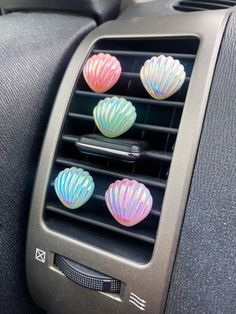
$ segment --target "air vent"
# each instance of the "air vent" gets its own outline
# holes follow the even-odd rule
[[[85,82],[82,74],[80,73],[62,130],[51,174],[51,183],[48,187],[44,216],[45,221],[49,228],[73,238],[82,241],[98,248],[139,263],[147,263],[151,258],[155,243],[164,195],[173,152],[186,96],[198,46],[198,38],[158,38],[138,40],[133,39],[101,40],[96,43],[90,55],[96,54],[100,52],[112,54],[120,60],[123,72],[119,81],[107,94],[97,94],[91,91]],[[75,144],[79,137],[90,133],[100,134],[95,126],[92,116],[93,109],[100,99],[115,95],[123,96],[135,105],[137,112],[137,120],[133,127],[125,134],[121,136],[119,140],[141,140],[147,142],[152,152],[150,160],[140,160],[134,163],[130,163],[115,159],[110,159],[82,153],[77,149]],[[127,177],[143,183],[150,189],[153,196],[154,202],[153,208],[149,216],[141,223],[133,227],[126,228],[118,224],[110,214],[105,205],[104,196],[106,190],[113,181]],[[167,100],[158,101],[151,98],[142,86],[139,76],[140,69],[145,60],[153,56],[157,56],[162,54],[169,55],[180,60],[184,66],[187,74],[186,80],[182,88],[178,93]],[[58,200],[54,192],[53,183],[58,173],[66,167],[72,166],[80,167],[89,171],[93,177],[96,185],[95,192],[91,199],[81,208],[77,210],[70,210],[64,207]]]
[[[178,1],[174,6],[175,9],[179,11],[188,12],[199,11],[212,10],[223,9],[227,9],[236,5],[236,0],[187,0],[183,1]]]

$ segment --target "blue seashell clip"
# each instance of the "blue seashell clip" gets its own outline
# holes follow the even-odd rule
[[[54,184],[55,191],[62,204],[68,208],[73,209],[79,208],[87,202],[93,194],[95,185],[92,177],[89,173],[80,168],[73,167],[71,168],[67,168],[60,172],[56,178]]]

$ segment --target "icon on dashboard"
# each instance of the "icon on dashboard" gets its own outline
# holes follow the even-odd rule
[[[35,259],[43,263],[45,263],[46,259],[46,252],[38,248],[36,248],[35,255]]]
[[[132,292],[130,293],[129,302],[133,304],[138,308],[143,311],[145,311],[146,303],[146,301],[142,299],[133,293]]]

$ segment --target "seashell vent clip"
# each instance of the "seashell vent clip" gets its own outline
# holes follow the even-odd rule
[[[110,138],[118,137],[127,131],[131,128],[135,121],[137,116],[135,107],[133,106],[131,102],[123,98],[115,97],[110,98],[108,97],[100,101],[94,109],[93,114],[94,120],[96,125],[102,134]]]
[[[141,69],[140,73],[140,77],[143,85],[147,92],[154,98],[160,100],[168,98],[177,92],[182,86],[185,80],[186,74],[184,70],[184,66],[179,61],[174,59],[170,56],[167,57],[163,55],[157,57],[155,56],[145,62]]]
[[[134,180],[125,179],[121,180],[118,180],[111,184],[105,194],[105,201],[108,208],[113,217],[121,224],[128,227],[133,226],[137,224],[146,218],[150,212],[152,208],[153,200],[150,192],[145,185]]]
[[[108,54],[98,53],[100,54],[94,55],[87,60],[83,68],[83,73],[85,80],[89,86],[94,92],[99,93],[103,93],[107,91],[113,87],[116,83],[120,77],[122,69],[120,63],[117,58]]]
[[[92,177],[89,173],[80,168],[73,167],[71,168],[67,168],[60,172],[56,178],[54,184],[55,191],[62,204],[68,208],[73,209],[79,208],[83,205],[89,200],[93,193],[95,185]]]

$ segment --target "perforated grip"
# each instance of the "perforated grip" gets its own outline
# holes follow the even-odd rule
[[[59,255],[56,255],[55,260],[56,264],[61,271],[64,275],[77,284],[86,288],[93,290],[112,293],[119,293],[121,286],[121,282],[118,280],[93,270]]]

